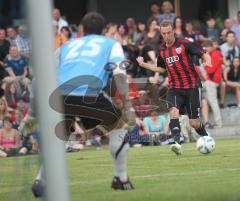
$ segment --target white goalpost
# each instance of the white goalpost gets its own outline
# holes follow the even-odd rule
[[[49,95],[57,88],[56,75],[56,71],[54,63],[54,54],[52,17],[51,16],[52,5],[50,0],[26,0],[25,3],[26,4],[27,18],[30,29],[30,33],[32,44],[32,59],[36,81],[36,89],[34,92],[35,98],[37,105],[37,113],[39,128],[39,132],[41,148],[41,161],[44,167],[44,175],[45,193],[44,200],[51,201],[69,201],[70,199],[68,188],[68,183],[66,167],[64,143],[56,137],[54,130],[56,125],[60,120],[60,115],[49,107]],[[59,100],[55,100],[57,105]]]

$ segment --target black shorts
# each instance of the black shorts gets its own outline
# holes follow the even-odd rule
[[[176,107],[180,112],[180,114],[185,114],[187,113],[190,119],[197,119],[200,117],[201,97],[201,88],[195,88],[191,89],[169,89],[168,92],[166,100],[167,100],[168,108]]]
[[[81,127],[82,126],[87,130],[95,128],[98,125],[102,125],[110,129],[116,124],[121,117],[121,112],[107,95],[101,93],[97,98],[93,97],[73,96],[63,96],[64,102],[64,110],[65,120],[70,120],[69,123],[72,124],[75,117],[80,117],[81,122],[80,123]],[[68,127],[70,126],[69,124]]]

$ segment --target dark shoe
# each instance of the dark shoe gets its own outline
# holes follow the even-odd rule
[[[42,197],[43,195],[43,185],[41,180],[35,180],[32,186],[32,192],[35,197]]]
[[[125,182],[123,182],[118,178],[120,177],[114,177],[112,183],[111,187],[115,190],[133,190],[134,188],[130,180],[129,179]]]

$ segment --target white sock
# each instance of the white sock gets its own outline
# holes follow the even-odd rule
[[[35,180],[41,180],[42,182],[43,178],[43,167],[41,164],[39,171]]]
[[[115,176],[120,178],[121,181],[127,181],[127,154],[129,147],[129,143],[125,143],[120,152],[118,153],[117,153],[122,144],[127,131],[126,129],[117,129],[110,132],[109,146],[112,157],[114,161],[114,174]],[[118,154],[117,156],[116,158],[116,154]]]

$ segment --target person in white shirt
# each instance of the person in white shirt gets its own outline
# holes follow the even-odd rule
[[[65,26],[68,26],[68,22],[64,19],[61,17],[61,13],[59,9],[58,8],[54,8],[52,14],[54,22],[55,20],[58,24],[58,30],[60,33],[61,28]]]

